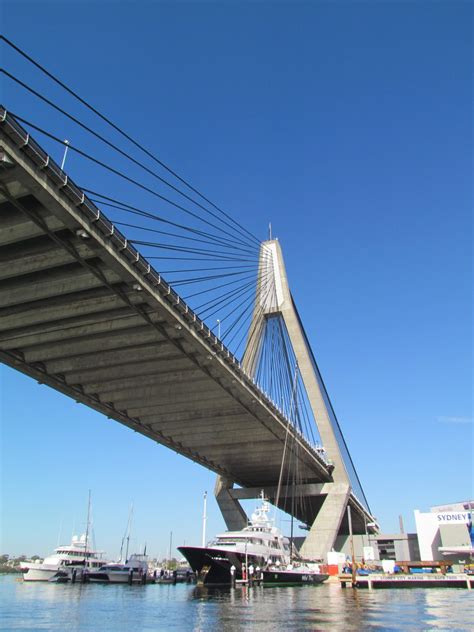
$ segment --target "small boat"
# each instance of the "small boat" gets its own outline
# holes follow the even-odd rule
[[[118,562],[110,562],[102,566],[95,571],[88,574],[88,580],[91,582],[130,584],[142,584],[146,583],[148,571],[148,558],[146,554],[146,546],[143,554],[133,554],[128,557],[133,511],[133,506],[131,506],[128,519],[126,531],[122,539],[120,554],[120,558]],[[125,556],[122,555],[125,542],[126,544]]]
[[[309,585],[322,583],[328,579],[329,575],[320,572],[319,565],[302,562],[298,563],[290,564],[283,568],[279,567],[270,567],[262,571],[260,580],[263,585]]]
[[[88,573],[88,580],[91,582],[140,584],[146,582],[148,570],[148,557],[144,554],[133,554],[123,563],[119,562],[115,563],[109,563],[102,566],[95,571]]]

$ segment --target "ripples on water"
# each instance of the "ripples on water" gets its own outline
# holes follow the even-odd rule
[[[311,587],[239,588],[232,590],[202,589],[188,585],[107,586],[98,584],[82,585],[35,583],[24,583],[15,576],[0,577],[0,631],[103,632],[144,632],[160,630],[191,630],[199,632],[254,630],[264,631],[283,630],[373,630],[413,632],[423,630],[471,632],[474,628],[474,592],[466,589],[395,589],[363,590],[341,589],[338,584],[327,584]]]

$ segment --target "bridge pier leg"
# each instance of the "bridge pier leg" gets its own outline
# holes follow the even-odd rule
[[[346,484],[340,483],[329,486],[330,484],[325,485],[326,490],[329,487],[325,500],[314,521],[301,549],[301,554],[304,558],[311,559],[325,560],[328,551],[332,549],[336,540],[346,509],[350,494],[350,486]]]
[[[215,496],[228,530],[234,531],[236,530],[240,530],[247,526],[248,522],[247,516],[237,499],[235,499],[231,496],[230,491],[233,487],[234,482],[221,476],[218,476],[216,481],[215,490]]]

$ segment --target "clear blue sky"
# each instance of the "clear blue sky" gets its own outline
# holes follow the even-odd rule
[[[398,514],[403,515],[407,529],[414,530],[413,510],[473,497],[472,326],[472,2],[188,2],[6,2],[2,3],[4,33],[224,207],[253,232],[265,239],[269,220],[283,247],[291,286],[371,508],[386,532],[398,531]],[[174,544],[200,543],[203,490],[210,491],[208,535],[224,528],[213,494],[214,474],[12,370],[2,367],[2,548],[11,554],[45,554],[55,546],[62,521],[62,541],[84,524],[88,488],[92,489],[97,545],[116,554],[132,500],[135,507],[135,544],[147,542],[150,553],[164,555],[172,529]],[[59,118],[4,80],[1,99],[8,108],[68,138]],[[24,62],[3,47],[2,65],[39,89],[47,84]],[[69,166],[77,182],[89,176],[71,156]],[[49,98],[63,99],[58,89],[50,88]]]

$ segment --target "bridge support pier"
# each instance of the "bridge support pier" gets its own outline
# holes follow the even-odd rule
[[[321,504],[300,551],[304,558],[317,560],[326,559],[327,552],[333,548],[340,533],[351,492],[350,485],[345,483],[334,483],[329,482],[316,484],[298,484],[295,489],[285,486],[281,488],[281,498],[291,498],[293,493],[298,497],[305,496],[309,498],[321,498]],[[248,519],[239,501],[259,498],[262,491],[261,487],[243,488],[233,488],[233,482],[218,475],[216,482],[215,496],[224,519],[229,530],[240,530],[247,525]],[[274,505],[277,495],[277,486],[266,486],[264,490],[265,495]],[[362,523],[362,518],[357,521]]]
[[[231,495],[231,491],[233,487],[234,482],[219,475],[216,480],[215,489],[215,496],[228,530],[233,531],[240,530],[247,526],[248,522],[247,516],[238,500]]]
[[[327,494],[319,511],[313,523],[301,549],[301,554],[304,558],[325,560],[327,554],[333,547],[339,532],[341,524],[345,514],[351,491],[349,484],[339,483],[330,484],[328,483],[324,486]]]

